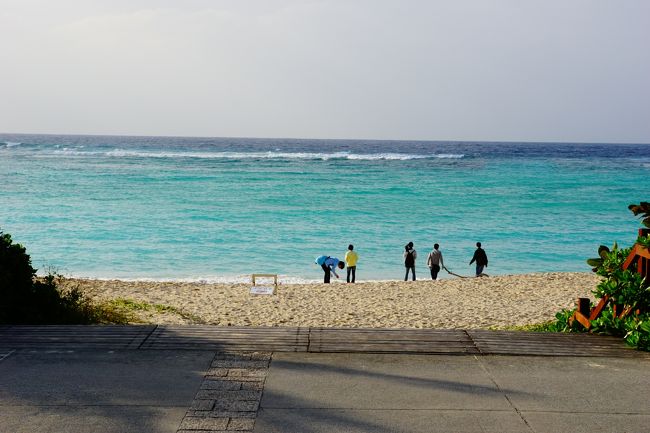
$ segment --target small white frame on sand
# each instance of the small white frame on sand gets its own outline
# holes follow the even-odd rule
[[[276,293],[278,285],[278,278],[277,274],[252,274],[251,276],[253,287],[251,287],[250,292],[251,294],[260,295],[273,295]],[[273,286],[256,286],[256,278],[273,278]]]

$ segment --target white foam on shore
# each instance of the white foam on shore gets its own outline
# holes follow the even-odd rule
[[[113,281],[154,283],[207,284],[241,284],[252,285],[251,274],[246,274],[230,276],[214,276],[198,277],[176,278],[154,277],[91,276],[83,275],[63,274],[64,278],[71,279],[95,281]],[[278,284],[288,285],[322,284],[322,278],[312,279],[288,275],[278,274]],[[487,278],[492,278],[520,276],[546,276],[558,274],[591,274],[591,272],[529,272],[520,274],[493,274]],[[356,283],[404,283],[405,281],[401,279],[389,279],[357,279]],[[449,275],[441,274],[437,281],[450,280],[459,280],[460,278]],[[345,274],[339,279],[332,277],[331,283],[336,284],[346,283]],[[265,285],[273,281],[271,277],[258,279],[259,284]],[[420,278],[415,282],[431,282],[430,278]],[[474,275],[465,275],[463,279],[474,279]],[[43,276],[41,272],[38,276]],[[410,279],[407,283],[412,283]]]
[[[66,278],[87,280],[108,281],[116,280],[128,282],[174,283],[220,284],[251,284],[251,274],[246,275],[224,276],[188,277],[189,278],[139,277],[125,277],[117,276],[113,277],[78,275],[65,275]],[[278,283],[287,285],[294,284],[310,284],[322,282],[321,280],[311,279],[278,274]],[[270,278],[262,278],[258,280],[264,284],[273,280]]]
[[[128,277],[114,276],[116,277],[77,275],[64,275],[65,278],[83,280],[106,281],[141,282],[156,283],[183,283],[206,284],[252,284],[250,273],[244,275],[226,276],[192,277],[182,278]],[[278,274],[278,284],[285,285],[319,284],[323,282],[322,278],[316,279],[311,279],[287,275]],[[402,280],[394,279],[383,279],[365,280],[357,280],[357,283],[371,283],[398,282]],[[345,274],[339,279],[332,277],[331,283],[346,283]],[[263,285],[272,282],[272,278],[260,278],[257,283]]]

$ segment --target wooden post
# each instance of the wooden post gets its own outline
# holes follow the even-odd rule
[[[590,302],[589,298],[577,298],[577,311],[581,313],[583,315],[587,317],[591,316],[590,315]]]
[[[590,315],[590,300],[587,298],[577,298],[576,305],[576,310],[568,323],[573,324],[573,320],[577,320],[584,327],[588,330],[591,326],[589,317]]]
[[[599,317],[603,309],[605,308],[609,301],[609,295],[605,295],[599,302],[591,311],[591,313],[589,316],[589,321],[594,320]]]
[[[638,260],[637,271],[640,275],[645,276],[644,273],[644,264],[645,258],[640,256]]]

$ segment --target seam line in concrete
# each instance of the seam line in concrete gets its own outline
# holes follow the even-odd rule
[[[7,358],[17,350],[14,350],[16,349],[12,350],[7,353],[0,355],[0,362]]]
[[[467,329],[463,329],[463,331],[467,337],[468,337],[473,346],[477,351],[480,355],[484,355],[480,348],[470,334]]]
[[[512,410],[508,409],[479,409],[457,408],[373,408],[327,407],[264,407],[263,409],[268,411],[277,410],[294,410],[298,411],[309,410],[318,410],[353,411],[436,411],[479,412],[512,413]],[[566,412],[570,414],[574,412]]]
[[[584,411],[574,410],[570,411],[550,410],[538,410],[532,409],[530,410],[524,409],[523,412],[534,413],[564,414],[574,414],[597,415],[603,414],[616,415],[629,415],[650,416],[650,412],[620,412],[598,411]]]
[[[503,394],[504,397],[508,403],[514,410],[531,432],[535,433],[535,431],[525,418],[522,413],[514,404],[510,398],[507,393],[502,390],[496,380],[486,367],[483,364],[478,356],[474,355],[474,357],[478,363],[480,367],[485,373],[492,382],[499,392]]]
[[[137,349],[141,349],[143,345],[147,342],[153,333],[158,329],[159,325],[155,325],[152,330],[148,333],[140,343],[137,348]]]
[[[430,411],[453,412],[474,412],[497,413],[511,413],[512,409],[496,409],[440,408],[360,408],[338,407],[267,407],[260,408],[268,411],[279,410],[291,411],[316,410],[329,411],[327,410],[340,411]],[[650,416],[650,413],[636,412],[620,412],[598,411],[564,411],[542,410],[523,410],[523,412],[532,413],[567,414],[602,415],[600,414],[615,415]]]
[[[307,352],[310,353],[312,352],[311,347],[311,339],[312,327],[308,327],[307,330],[308,330],[307,335]]]

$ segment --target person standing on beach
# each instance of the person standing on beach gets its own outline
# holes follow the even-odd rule
[[[354,245],[350,244],[344,258],[347,266],[347,283],[354,283],[355,281],[356,268],[356,264],[358,260],[358,254],[352,250],[354,250]]]
[[[413,242],[409,242],[405,247],[405,251],[403,254],[406,271],[404,282],[408,280],[409,269],[412,271],[412,280],[416,282],[415,265],[415,261],[417,257],[417,253],[413,246]]]
[[[441,251],[439,249],[439,244],[436,243],[433,250],[428,254],[427,264],[430,269],[431,275],[432,280],[436,280],[439,272],[442,267],[444,267],[443,258]]]
[[[324,272],[324,283],[329,284],[330,282],[330,273],[334,273],[335,276],[338,280],[339,276],[335,270],[337,267],[344,270],[345,264],[337,258],[323,255],[315,258],[315,263],[321,266]]]
[[[477,248],[474,254],[472,259],[469,264],[476,262],[476,276],[478,277],[482,275],[484,267],[488,267],[488,260],[487,256],[485,252],[481,247],[481,241],[476,243]]]

